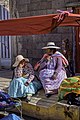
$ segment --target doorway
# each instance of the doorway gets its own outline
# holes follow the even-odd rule
[[[0,67],[9,68],[11,65],[11,37],[9,36],[0,36]],[[10,18],[9,12],[4,6],[0,5],[0,20],[6,20]]]

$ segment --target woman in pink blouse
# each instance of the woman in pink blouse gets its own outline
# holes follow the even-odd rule
[[[57,50],[61,48],[59,47],[57,47],[54,42],[49,42],[46,47],[41,48],[45,50],[46,50],[47,53],[46,53],[38,63],[36,67],[35,65],[35,69],[37,69],[38,66],[39,68],[39,77],[43,86],[43,89],[44,87],[46,97],[50,97],[53,93],[54,94],[58,93],[58,88],[59,88],[62,81],[66,78],[67,78],[65,67],[68,65],[68,62],[66,58],[59,52]]]
[[[10,96],[14,98],[21,97],[27,97],[30,101],[31,96],[34,94],[40,89],[41,85],[37,80],[37,83],[34,79],[34,72],[33,72],[31,64],[30,64],[28,59],[25,59],[22,55],[18,55],[16,58],[16,60],[14,64],[13,65],[14,68],[15,66],[13,79],[10,83],[10,84],[8,92]]]

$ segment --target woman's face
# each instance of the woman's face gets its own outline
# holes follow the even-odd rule
[[[56,49],[49,49],[49,48],[46,50],[47,54],[54,54],[56,51]]]
[[[21,67],[22,68],[25,64],[25,60],[23,60],[19,63],[19,67]]]
[[[28,62],[26,61],[25,60],[24,67],[28,65]]]
[[[46,51],[48,54],[52,51],[50,49],[46,49]]]

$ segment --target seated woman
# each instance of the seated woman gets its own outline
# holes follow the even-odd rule
[[[68,104],[71,104],[80,106],[80,101],[77,99],[76,98],[80,96],[80,76],[73,76],[75,77],[70,77],[66,79],[64,79],[60,86],[58,97],[59,99],[58,98],[59,102],[61,100],[66,99]]]
[[[25,64],[23,70],[23,77],[27,79],[28,79],[26,83],[25,82],[25,86],[29,86],[27,85],[31,84],[31,81],[33,83],[35,91],[36,92],[40,89],[42,88],[42,84],[41,84],[40,80],[36,79],[35,75],[34,74],[34,70],[32,65],[30,64],[29,59],[25,58]],[[31,96],[33,95],[27,92],[27,99],[30,99],[30,95]]]
[[[66,66],[68,65],[68,61],[67,60],[61,53],[56,50],[61,48],[58,48],[60,47],[55,46],[54,42],[49,42],[46,47],[41,48],[44,49],[45,49],[47,53],[47,54],[44,55],[42,59],[37,63],[39,64],[36,64],[34,69],[36,70],[38,66],[39,67],[40,66],[39,78],[40,78],[42,84],[45,91],[45,93],[46,97],[50,97],[53,93],[54,94],[58,93],[58,88],[59,88],[62,81],[66,78],[67,78],[66,74],[65,67]]]
[[[34,76],[32,72],[31,74],[30,67],[27,71],[27,67],[25,65],[25,59],[22,55],[18,55],[16,58],[16,60],[14,64],[13,63],[13,67],[15,67],[14,72],[14,76],[11,82],[10,83],[9,89],[8,92],[9,95],[14,98],[21,97],[26,97],[27,95],[27,99],[31,100],[30,99],[33,94],[34,94],[40,89],[41,85],[38,81],[36,81],[38,82],[34,81]],[[27,72],[28,70],[28,77],[26,72],[26,76],[25,73],[25,67]],[[26,64],[30,61],[27,59],[26,62]]]

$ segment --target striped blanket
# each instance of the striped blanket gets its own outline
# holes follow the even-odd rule
[[[65,80],[61,83],[58,96],[59,100],[59,101],[63,99],[64,99],[64,97],[70,93],[76,93],[76,95],[79,95],[80,93],[80,76],[73,76],[75,77],[71,77],[64,79]]]

